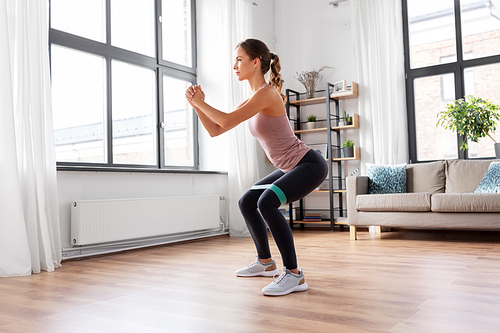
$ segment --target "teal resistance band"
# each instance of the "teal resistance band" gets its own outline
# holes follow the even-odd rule
[[[255,185],[250,188],[250,190],[254,190],[269,189],[273,191],[277,196],[280,201],[281,204],[285,204],[287,203],[287,199],[286,196],[282,190],[277,186],[273,184],[266,184],[264,185]]]

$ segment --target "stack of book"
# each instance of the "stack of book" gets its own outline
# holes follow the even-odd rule
[[[311,214],[306,214],[304,218],[304,222],[320,222],[321,220],[321,214],[317,213],[309,213]]]

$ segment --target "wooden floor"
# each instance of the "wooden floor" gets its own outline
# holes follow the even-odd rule
[[[366,232],[359,232],[357,241],[349,241],[349,232],[307,231],[294,231],[300,266],[304,269],[310,290],[281,297],[263,297],[259,291],[273,279],[264,277],[250,278],[236,278],[233,271],[248,264],[254,260],[253,242],[248,238],[230,238],[225,236],[199,241],[140,250],[77,261],[63,262],[63,267],[54,272],[16,278],[0,278],[0,332],[86,332],[312,332],[500,332],[500,235],[410,231],[388,232],[377,238]],[[274,253],[279,254],[273,244]]]

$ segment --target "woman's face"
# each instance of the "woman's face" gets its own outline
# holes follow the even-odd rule
[[[242,81],[249,78],[255,73],[256,67],[257,59],[251,60],[242,47],[238,47],[235,51],[235,62],[233,68],[237,77],[239,81]]]

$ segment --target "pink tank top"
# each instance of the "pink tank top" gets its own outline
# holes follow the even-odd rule
[[[258,139],[267,156],[274,166],[280,169],[284,172],[290,172],[310,149],[307,145],[296,137],[290,125],[289,119],[286,115],[278,116],[270,116],[260,112],[252,117],[249,122],[249,128],[252,135]]]

